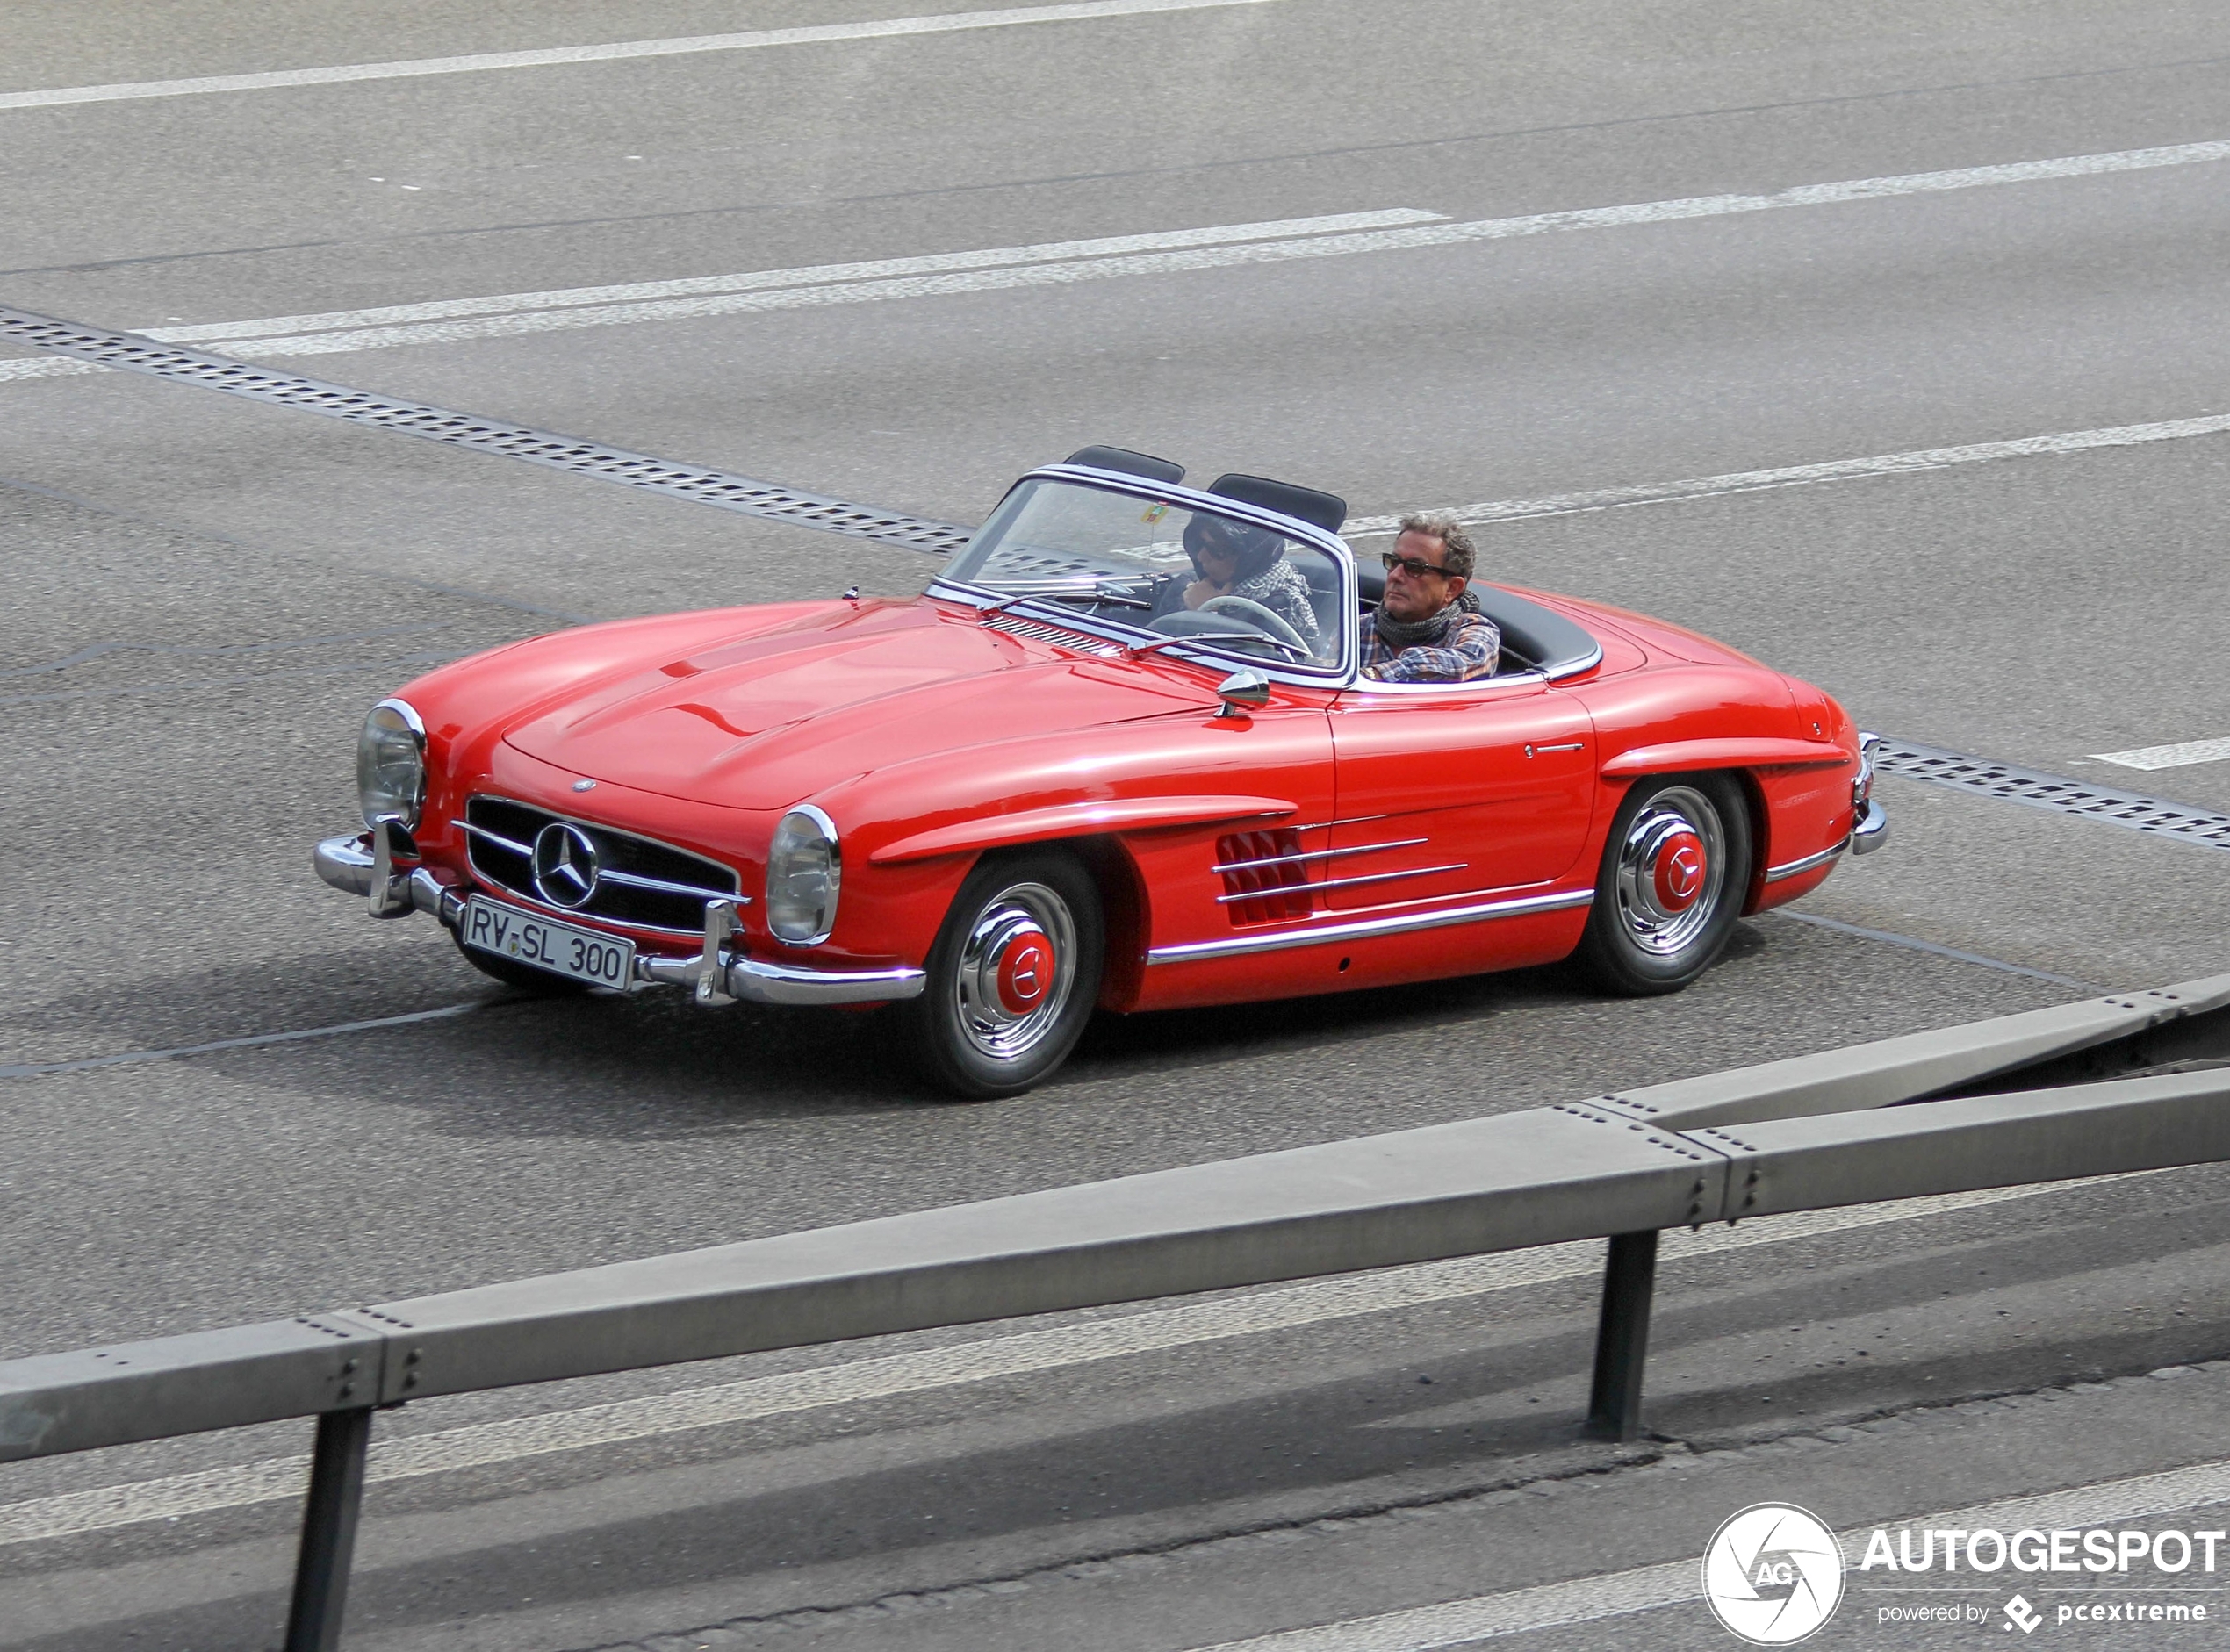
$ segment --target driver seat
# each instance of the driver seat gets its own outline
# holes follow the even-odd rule
[[[1340,628],[1339,596],[1336,571],[1320,558],[1311,557],[1295,562],[1308,585],[1308,598],[1316,619],[1319,635],[1325,637],[1337,636]]]

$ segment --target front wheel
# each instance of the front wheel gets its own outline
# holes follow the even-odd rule
[[[1056,852],[989,860],[972,872],[956,897],[928,958],[924,992],[899,1006],[908,1039],[924,1075],[945,1089],[969,1100],[1018,1095],[1043,1079],[1064,1060],[1081,1034],[1097,999],[1104,955],[1104,921],[1097,886],[1077,861]]]
[[[1749,886],[1752,853],[1748,809],[1738,781],[1723,773],[1637,780],[1613,821],[1579,959],[1601,986],[1624,995],[1668,994],[1687,985],[1716,959],[1730,937]]]

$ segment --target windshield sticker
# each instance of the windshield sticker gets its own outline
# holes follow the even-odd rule
[[[1164,519],[1170,506],[1162,503],[1157,503],[1149,506],[1140,518],[1144,523],[1150,525],[1157,524]]]

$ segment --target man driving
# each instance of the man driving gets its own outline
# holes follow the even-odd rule
[[[1368,680],[1399,683],[1453,682],[1487,677],[1494,671],[1500,650],[1500,630],[1465,588],[1475,567],[1475,546],[1452,514],[1404,515],[1393,548],[1381,558],[1386,570],[1385,592],[1372,622],[1364,628],[1361,650],[1362,676]]]

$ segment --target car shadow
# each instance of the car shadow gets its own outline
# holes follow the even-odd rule
[[[1058,1081],[1103,1080],[1310,1046],[1333,1048],[1406,1031],[1487,1019],[1517,1011],[1601,1002],[1605,995],[1574,962],[1411,984],[1265,1002],[1125,1016],[1097,1015]],[[1752,924],[1738,923],[1716,967],[1757,956],[1773,945]]]

